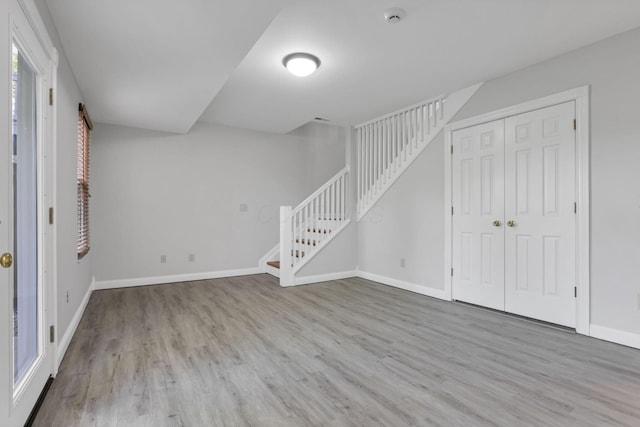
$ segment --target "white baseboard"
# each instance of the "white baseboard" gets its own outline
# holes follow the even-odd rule
[[[61,339],[57,340],[56,353],[56,373],[62,361],[72,338],[76,331],[80,321],[89,301],[96,284],[94,276],[91,283],[84,296],[82,301]]]
[[[100,281],[96,282],[95,288],[97,290],[131,287],[162,284],[202,280],[231,277],[258,274],[263,273],[261,268],[255,267],[245,269],[227,270],[212,272],[195,273],[149,277],[116,280]]]
[[[592,324],[590,326],[590,337],[596,338],[639,349],[640,349],[640,334],[637,334]]]
[[[413,292],[427,296],[449,301],[449,299],[444,289],[435,289],[430,287],[383,276],[359,270],[357,272],[357,277],[363,278],[390,286]]]
[[[323,274],[311,276],[295,277],[295,286],[329,281],[334,280],[338,280],[357,276],[356,271],[346,271],[342,272]]]

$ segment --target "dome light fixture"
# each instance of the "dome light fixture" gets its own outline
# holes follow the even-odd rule
[[[283,64],[287,70],[296,76],[303,77],[312,74],[320,65],[320,59],[309,53],[298,52],[296,53],[291,53],[283,58]]]

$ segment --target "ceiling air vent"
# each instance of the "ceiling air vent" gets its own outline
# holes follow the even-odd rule
[[[315,117],[314,120],[316,121],[325,122],[329,122],[330,120],[325,118],[319,117]]]

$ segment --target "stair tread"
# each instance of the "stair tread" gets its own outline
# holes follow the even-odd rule
[[[271,266],[275,268],[280,269],[280,261],[270,261],[266,263],[268,264],[267,265]]]

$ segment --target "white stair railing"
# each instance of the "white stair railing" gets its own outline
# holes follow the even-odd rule
[[[350,222],[348,201],[349,183],[349,168],[347,167],[337,174],[294,209],[289,206],[281,206],[280,213],[280,285],[285,286],[295,285],[295,274],[321,250],[325,245],[339,234]]]
[[[429,142],[429,136],[441,129],[439,125],[444,117],[445,97],[437,97],[357,126],[357,154],[358,174],[357,197],[358,204],[357,208],[359,221],[390,184],[400,175]]]
[[[478,89],[482,85],[478,84],[446,96],[439,96],[356,126],[357,136],[356,141],[357,163],[357,216],[359,222],[398,178],[424,150],[449,121]]]

